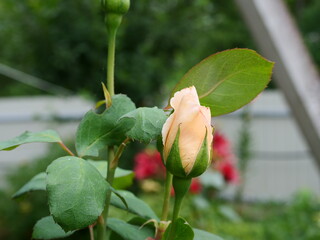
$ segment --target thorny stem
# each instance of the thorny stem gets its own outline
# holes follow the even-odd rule
[[[121,144],[118,149],[113,159],[113,161],[111,161],[110,168],[114,168],[114,169],[118,166],[118,162],[125,148],[130,141],[130,138],[126,138]]]
[[[115,50],[116,36],[117,28],[110,28],[108,35],[108,46],[107,69],[107,88],[111,98],[114,94],[114,77],[115,55]],[[98,240],[105,240],[107,236],[107,217],[108,215],[111,196],[111,189],[109,189],[106,196],[105,208],[104,209],[102,215],[99,216],[98,221]],[[112,187],[116,166],[111,166],[114,161],[114,151],[113,147],[109,147],[108,152],[108,160],[107,181]]]
[[[116,34],[117,30],[115,29],[111,30],[110,29],[108,36],[108,50],[107,69],[107,88],[109,92],[111,97],[114,95],[114,75],[115,57]]]
[[[58,142],[58,143],[69,155],[74,156],[76,155],[62,142]]]
[[[166,171],[166,180],[165,184],[164,199],[162,210],[161,221],[166,221],[168,216],[169,209],[170,203],[170,194],[172,183],[172,178],[173,178],[172,174],[168,171]]]
[[[167,221],[168,214],[170,205],[170,195],[172,184],[173,175],[167,170],[166,173],[166,177],[164,195],[163,205],[162,209],[161,222],[163,222]],[[159,226],[156,232],[155,240],[159,240],[162,239],[162,235],[163,235],[165,231],[165,226],[164,228],[162,224],[159,224]]]
[[[93,229],[93,225],[90,225],[89,228],[90,236],[90,240],[94,240],[94,234]]]
[[[108,183],[112,186],[115,174],[116,169],[118,165],[118,162],[127,144],[130,140],[130,138],[126,138],[119,147],[115,155],[113,147],[109,147],[108,152],[108,162],[107,179],[106,179]],[[106,227],[107,223],[107,219],[109,211],[109,207],[111,198],[111,189],[109,189],[107,193],[105,204],[105,207],[101,216],[99,216],[98,221],[98,240],[105,240],[107,235],[107,229]]]

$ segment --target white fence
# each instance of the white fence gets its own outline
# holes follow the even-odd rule
[[[244,197],[248,200],[287,200],[297,191],[301,189],[309,189],[320,196],[320,179],[318,170],[314,163],[307,146],[299,131],[281,94],[275,91],[266,91],[255,100],[251,105],[252,120],[250,129],[252,140],[253,157],[250,163],[247,175],[247,183],[244,190]],[[76,128],[82,116],[93,106],[92,102],[77,98],[33,97],[31,98],[10,98],[0,99],[0,141],[15,137],[26,130],[33,131],[38,131],[46,129],[56,129],[63,139],[74,139]],[[23,145],[11,152],[0,152],[0,179],[8,169],[46,154],[48,144],[39,143]],[[213,119],[215,126],[229,137],[235,147],[238,141],[241,124],[239,111],[234,113]],[[236,186],[227,188],[224,194],[228,197],[232,197]],[[70,120],[60,123],[51,120],[56,118]]]
[[[318,169],[300,132],[281,93],[277,91],[266,91],[251,103],[250,107],[252,118],[250,128],[252,146],[251,147],[253,156],[250,162],[247,174],[247,182],[244,189],[244,198],[248,200],[287,200],[295,193],[300,190],[307,189],[320,196],[320,178]],[[216,126],[225,133],[231,140],[234,147],[238,143],[239,133],[241,125],[240,115],[239,112],[216,118]],[[231,187],[223,193],[230,198],[234,193],[235,187]]]

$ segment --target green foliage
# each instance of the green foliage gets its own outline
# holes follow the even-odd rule
[[[23,186],[11,197],[15,198],[19,197],[22,195],[28,192],[40,190],[45,191],[46,189],[46,173],[42,172],[43,173],[40,173],[35,176]]]
[[[110,186],[100,174],[96,168],[86,161],[82,159],[74,157],[61,157],[51,163],[47,169],[47,185],[48,199],[50,211],[55,221],[66,231],[83,228],[94,223],[103,211],[107,192]]]
[[[280,211],[277,216],[273,216],[266,220],[264,224],[264,239],[283,240],[297,240],[301,239],[308,240],[313,240],[320,239],[320,205],[319,200],[312,196],[310,192],[301,192],[296,195],[291,204],[287,206],[284,210]]]
[[[163,100],[163,95],[169,92],[176,81],[193,65],[211,53],[234,47],[248,47],[252,48],[253,44],[246,28],[233,1],[216,1],[202,0],[198,1],[186,0],[172,1],[145,0],[141,1],[131,1],[130,11],[124,18],[120,29],[117,42],[116,71],[116,92],[126,92],[139,106],[144,105],[151,106]],[[100,13],[100,1],[94,1],[80,0],[76,1],[50,0],[45,1],[35,0],[22,1],[2,0],[0,4],[0,46],[7,46],[1,49],[0,62],[4,63],[53,83],[63,86],[73,91],[93,93],[94,97],[103,97],[98,83],[104,80],[106,59],[106,34],[105,24]],[[38,93],[35,89],[25,89],[23,85],[7,79],[0,79],[1,86],[0,95]]]
[[[0,40],[1,46],[7,46],[1,50],[0,62],[4,63],[58,85],[62,85],[67,88],[73,91],[77,90],[88,91],[97,90],[97,84],[91,84],[94,79],[97,83],[104,78],[101,69],[104,64],[104,60],[106,49],[105,43],[106,35],[105,26],[99,13],[100,5],[100,1],[88,1],[84,0],[76,1],[53,0],[43,1],[39,0],[31,1],[17,1],[5,0],[0,2],[0,20],[3,24],[0,30]],[[4,81],[1,93],[7,95],[6,91],[18,93],[14,86],[17,88],[18,84],[13,81]],[[39,93],[33,89],[28,89],[27,94]],[[24,94],[20,90],[19,94]]]
[[[101,114],[98,114],[91,110],[87,113],[81,121],[76,134],[76,148],[79,156],[95,156],[95,157],[99,155],[99,151],[107,146],[118,145],[122,143],[126,137],[125,134],[134,124],[134,120],[130,121],[123,122],[118,120],[124,115],[129,112],[135,109],[134,103],[126,96],[122,94],[119,94],[112,97],[112,105]]]
[[[119,122],[125,122],[125,123],[129,121],[129,124],[134,118],[134,125],[126,134],[130,139],[141,141],[139,142],[149,143],[153,140],[157,139],[157,138],[161,133],[162,127],[167,118],[163,110],[156,107],[150,108],[145,107],[141,107],[134,110],[124,115]]]
[[[201,104],[210,107],[212,116],[218,116],[237,110],[254,99],[259,93],[263,91],[271,79],[273,64],[262,57],[252,50],[244,49],[234,49],[221,52],[210,56],[189,70],[187,74],[183,77],[173,90],[171,96],[176,92],[186,87],[195,86],[197,90]]]
[[[5,184],[0,187],[0,239],[15,240],[24,240],[31,239],[32,229],[35,223],[40,219],[46,216],[50,215],[48,208],[48,205],[46,195],[44,191],[37,191],[14,200],[11,197],[16,191],[33,177],[39,173],[44,172],[48,164],[54,159],[65,154],[58,145],[49,145],[49,149],[48,153],[45,157],[37,158],[30,162],[20,165],[13,169],[8,169],[8,170],[3,177]]]
[[[175,223],[176,225],[175,233],[171,239],[178,240],[193,240],[194,238],[194,234],[193,230],[189,224],[182,218],[178,218]],[[168,238],[168,235],[171,229],[171,226],[173,225],[170,224],[167,229],[162,239],[164,240]]]
[[[221,240],[223,239],[215,235],[199,229],[193,229],[194,233],[194,240]]]
[[[113,218],[109,218],[108,221],[108,228],[110,228],[113,232],[111,233],[110,240],[144,240],[151,236],[155,235],[154,234],[149,228],[141,228],[138,226],[130,224],[118,219]]]
[[[57,132],[53,130],[44,130],[46,131],[36,132],[35,133],[27,131],[20,135],[12,139],[6,141],[0,142],[0,150],[12,150],[19,146],[19,145],[27,143],[40,142],[61,142],[61,140]]]
[[[118,190],[120,191],[117,191],[125,200],[127,204],[127,207],[116,195],[112,194],[111,199],[111,205],[115,206],[116,207],[127,211],[130,212],[147,219],[157,219],[158,221],[158,218],[149,205],[137,197],[132,193],[128,191],[122,190]]]
[[[119,168],[116,168],[113,185],[114,188],[119,189],[123,189],[128,187],[132,185],[133,181],[134,175],[133,171],[129,170],[127,170],[117,167]],[[88,160],[88,162],[94,166],[95,166],[102,176],[102,177],[106,179],[107,175],[108,162],[106,161],[100,161],[102,160],[96,161]]]
[[[35,225],[33,231],[32,238],[35,239],[49,239],[64,238],[69,236],[74,233],[72,232],[74,231],[66,232],[59,226],[59,225],[55,223],[53,218],[51,217],[53,216],[48,216],[39,220]]]

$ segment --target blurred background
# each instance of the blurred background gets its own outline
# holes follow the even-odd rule
[[[278,81],[272,81],[264,93],[240,111],[213,119],[217,133],[215,137],[215,162],[208,172],[197,180],[184,208],[185,217],[193,226],[213,232],[228,240],[267,239],[277,240],[320,239],[320,172],[316,162],[320,160],[313,154],[290,105]],[[107,48],[106,43],[107,36],[99,1],[80,0],[76,1],[52,0],[0,0],[0,142],[12,138],[27,130],[38,131],[50,128],[57,130],[71,149],[77,127],[83,115],[94,106],[94,102],[103,98],[100,82],[105,81]],[[118,34],[117,43],[115,87],[117,93],[125,93],[139,106],[153,106],[164,107],[172,88],[190,68],[209,55],[229,48],[251,48],[264,55],[259,44],[252,35],[239,7],[242,1],[194,0],[142,0],[131,2],[131,9],[124,19]],[[17,200],[11,200],[11,195],[36,174],[44,170],[51,161],[65,153],[57,146],[42,144],[24,145],[11,152],[0,152],[0,239],[30,239],[34,223],[42,217],[49,215],[44,192],[36,192]],[[161,190],[161,168],[156,164],[160,160],[152,145],[146,147],[134,142],[120,161],[123,168],[136,170],[135,184],[131,189],[154,207],[159,214],[158,203],[162,198]],[[299,31],[316,70],[320,65],[320,0],[284,0],[285,4]],[[85,239],[87,231],[82,231],[67,239]],[[114,210],[113,214],[126,218],[131,217]],[[151,162],[156,162],[148,170],[144,168]],[[273,19],[275,13],[270,10],[269,17]]]

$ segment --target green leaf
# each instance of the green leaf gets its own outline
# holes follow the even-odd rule
[[[274,63],[267,60],[262,57],[253,50],[245,49],[234,49],[221,52],[210,56],[189,70],[175,87],[172,92],[171,97],[176,92],[184,88],[195,86],[198,93],[201,105],[210,107],[212,116],[217,116],[232,112],[240,108],[251,101],[260,93],[265,89],[270,80]]]
[[[121,118],[119,122],[126,122],[130,120],[130,119],[134,119],[135,121],[134,125],[131,130],[127,132],[127,136],[132,139],[147,143],[157,138],[161,133],[162,127],[167,118],[167,117],[163,110],[156,107],[150,108],[145,107],[141,107],[128,113]]]
[[[216,170],[209,169],[205,172],[199,177],[202,185],[206,187],[210,187],[220,190],[225,186],[225,181],[223,176],[220,172]]]
[[[129,187],[133,184],[134,174],[132,171],[121,169],[121,171],[118,167],[116,171],[117,173],[118,168],[119,170],[120,172],[125,171],[127,172],[126,174],[122,176],[118,175],[118,177],[115,177],[114,181],[113,182],[113,187],[116,189],[125,189]]]
[[[42,172],[33,177],[32,179],[19,189],[12,197],[12,198],[16,198],[28,192],[32,191],[43,190],[45,191],[46,189],[46,173],[44,172]]]
[[[66,231],[83,228],[94,223],[101,214],[103,210],[107,192],[110,187],[108,183],[104,179],[96,168],[86,161],[80,158],[69,156],[59,158],[50,164],[47,169],[47,185],[48,199],[50,211],[55,221]]]
[[[203,239],[208,240],[223,240],[222,238],[218,236],[208,232],[201,230],[193,228],[194,234],[194,240],[205,240]]]
[[[239,215],[234,209],[229,206],[225,205],[221,205],[223,206],[218,206],[218,210],[220,214],[226,218],[228,220],[232,222],[233,222],[237,223],[242,221],[241,217]]]
[[[65,232],[58,224],[54,222],[54,219],[50,215],[39,220],[35,225],[33,229],[32,239],[49,239],[64,238],[69,236],[73,234],[75,232],[73,231]]]
[[[173,240],[193,240],[194,238],[194,234],[193,230],[189,224],[183,218],[179,217],[176,221],[176,229]],[[167,229],[162,239],[167,239],[167,235],[169,234],[171,226],[171,224],[170,224]],[[208,240],[205,238],[201,239],[204,240]]]
[[[123,203],[118,197],[113,194],[112,193],[111,200],[111,205],[115,206],[116,207],[127,211],[147,219],[154,219],[159,220],[158,218],[151,208],[143,201],[138,198],[132,193],[128,191],[122,190],[118,190],[117,192],[124,198],[128,206],[126,207]]]
[[[150,228],[145,228],[143,227],[141,228],[138,226],[127,223],[122,220],[111,218],[109,218],[107,223],[107,227],[113,231],[110,237],[110,240],[144,240],[149,237],[153,237],[154,233]]]
[[[132,185],[134,177],[134,172],[130,170],[128,170],[122,169],[118,167],[115,172],[115,176],[113,184],[113,187],[116,189],[124,189]],[[107,174],[108,162],[106,161],[96,161],[88,160],[88,162],[94,166],[95,166],[102,176],[102,177],[106,179]]]
[[[7,151],[15,149],[17,147],[22,144],[38,142],[44,142],[48,143],[55,142],[61,142],[61,140],[57,132],[53,130],[44,130],[46,131],[36,132],[31,132],[27,131],[20,135],[12,139],[6,141],[0,142],[0,150],[5,150]]]
[[[129,121],[125,123],[118,121],[122,116],[131,111],[135,109],[134,103],[125,95],[120,94],[112,97],[112,103],[111,107],[105,110],[102,114],[97,114],[92,110],[88,111],[82,120],[77,130],[76,137],[76,149],[79,156],[95,156],[95,157],[99,155],[99,151],[107,146],[117,145],[121,144],[126,137],[125,133],[134,125],[134,120]]]

